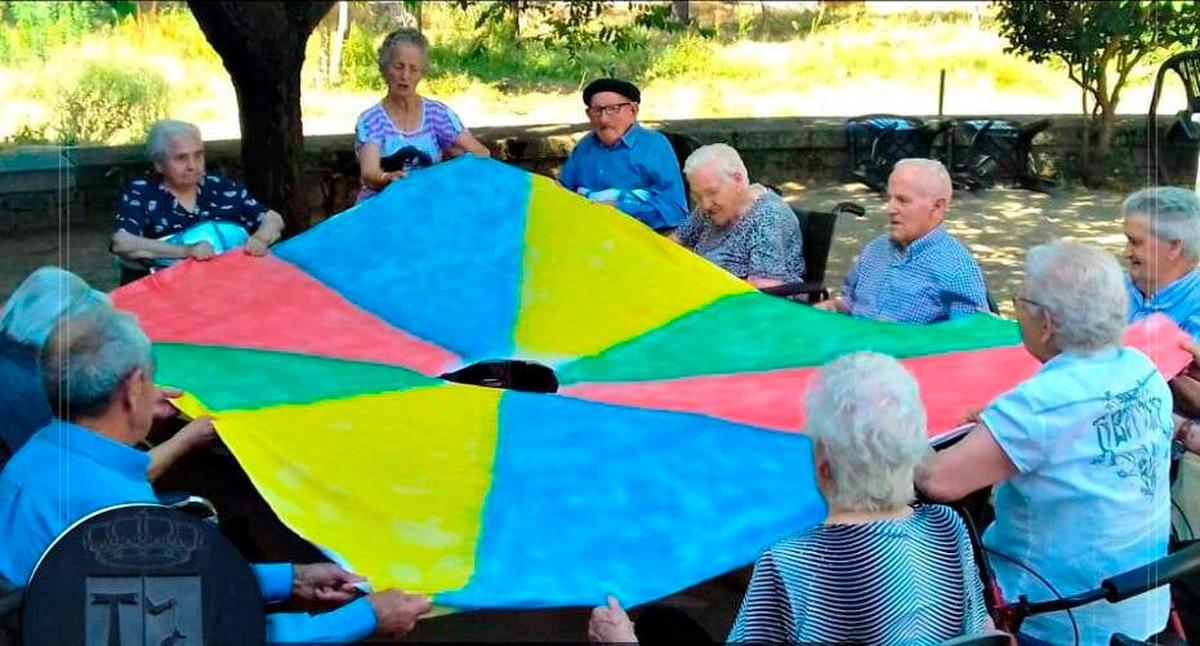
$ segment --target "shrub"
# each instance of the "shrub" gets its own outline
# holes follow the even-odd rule
[[[696,70],[703,72],[712,66],[714,56],[712,42],[698,35],[687,34],[665,49],[656,59],[646,74],[648,79],[671,78],[682,76]]]
[[[341,70],[341,84],[352,89],[367,90],[377,90],[383,87],[378,65],[376,40],[364,29],[352,24],[343,47]]]
[[[149,70],[94,63],[87,63],[73,86],[62,93],[54,108],[54,123],[61,143],[69,145],[88,143],[129,143],[143,141],[151,123],[167,115],[169,87],[160,74]]]

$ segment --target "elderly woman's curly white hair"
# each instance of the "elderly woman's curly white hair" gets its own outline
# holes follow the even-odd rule
[[[926,438],[926,415],[915,380],[897,360],[882,354],[862,352],[841,357],[823,368],[807,392],[807,432],[814,439],[817,449],[829,463],[832,479],[827,497],[831,509],[874,512],[894,510],[907,504],[914,498],[913,482],[914,470],[929,450]]]

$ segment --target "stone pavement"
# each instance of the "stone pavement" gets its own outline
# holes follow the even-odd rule
[[[1119,255],[1125,243],[1115,214],[1123,195],[1072,187],[1051,196],[1018,189],[995,188],[974,194],[959,191],[954,198],[948,220],[949,230],[967,244],[981,264],[990,290],[1004,313],[1011,309],[1009,298],[1019,289],[1024,252],[1031,246],[1057,238],[1068,238],[1099,245]],[[108,222],[72,219],[59,225],[35,230],[18,230],[0,234],[0,300],[5,299],[34,268],[51,263],[71,269],[99,288],[107,290],[116,287],[117,271],[107,250],[110,228]],[[884,199],[858,184],[808,186],[792,183],[781,187],[791,203],[813,210],[828,210],[841,201],[857,201],[868,209],[866,218],[843,217],[839,220],[827,272],[827,284],[837,288],[852,259],[867,240],[885,231]]]

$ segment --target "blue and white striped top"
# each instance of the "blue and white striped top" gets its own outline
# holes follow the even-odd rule
[[[852,525],[823,525],[783,539],[764,552],[755,565],[752,579],[728,642],[793,643],[938,644],[950,638],[983,630],[987,618],[980,578],[963,521],[950,508],[939,505],[921,505],[908,518]]]

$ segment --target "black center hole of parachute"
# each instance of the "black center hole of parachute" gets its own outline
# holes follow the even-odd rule
[[[476,363],[452,372],[440,375],[441,379],[451,382],[526,392],[543,393],[557,393],[559,383],[553,370],[545,365],[532,361],[514,360],[489,360]]]

